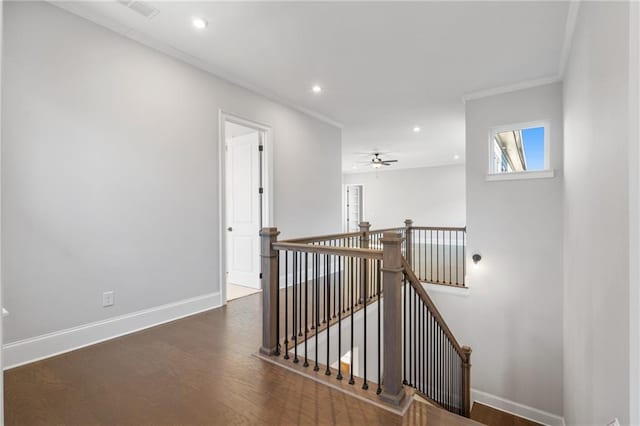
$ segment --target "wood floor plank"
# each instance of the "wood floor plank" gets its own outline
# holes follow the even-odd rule
[[[312,425],[471,425],[476,423],[423,403],[414,403],[403,418],[252,356],[260,344],[260,323],[261,295],[257,294],[230,302],[227,306],[14,369],[5,372],[5,420],[7,425]]]
[[[474,402],[470,418],[490,426],[542,426],[537,423],[494,408],[477,402]]]

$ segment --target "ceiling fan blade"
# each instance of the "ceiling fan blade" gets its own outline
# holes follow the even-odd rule
[[[393,163],[398,162],[398,160],[384,160],[383,163]]]
[[[387,166],[389,166],[392,165],[386,162],[382,162],[381,164]]]

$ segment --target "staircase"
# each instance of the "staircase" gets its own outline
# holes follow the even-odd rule
[[[460,345],[424,288],[423,282],[454,286],[464,286],[465,228],[414,227],[412,221],[407,220],[404,227],[370,231],[369,223],[361,223],[359,232],[278,241],[278,229],[262,228],[263,342],[259,352],[262,358],[402,414],[416,395],[450,412],[468,417],[470,413],[470,348]]]

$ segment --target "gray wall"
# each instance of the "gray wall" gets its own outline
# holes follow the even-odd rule
[[[564,331],[564,382],[565,414],[568,425],[603,425],[617,416],[623,425],[629,424],[629,293],[628,138],[628,4],[582,2],[580,9],[564,86],[565,141],[564,230],[565,264]],[[605,243],[608,249],[600,249]]]
[[[560,83],[466,102],[466,180],[468,244],[468,264],[472,254],[477,252],[483,256],[479,269],[468,268],[467,281],[471,294],[467,297],[433,292],[432,296],[459,341],[472,347],[472,388],[556,415],[562,415],[562,232],[562,91]],[[487,181],[489,128],[497,126],[536,120],[550,120],[551,165],[556,171],[556,178],[502,181]]]
[[[4,301],[11,314],[5,321],[6,343],[196,296],[219,292],[218,112],[220,108],[273,126],[275,141],[275,222],[283,231],[283,236],[336,232],[340,231],[341,130],[265,99],[45,3],[8,2],[5,9],[5,41],[2,104],[2,127],[3,279]],[[104,310],[101,305],[101,293],[107,290],[116,290],[116,306]]]
[[[405,219],[411,218],[417,226],[465,226],[465,169],[463,164],[454,166],[429,167],[393,170],[381,172],[351,173],[343,175],[343,184],[363,184],[365,188],[365,220],[371,222],[373,228],[385,228],[403,225]]]

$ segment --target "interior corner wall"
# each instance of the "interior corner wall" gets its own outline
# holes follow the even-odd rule
[[[349,173],[343,176],[343,184],[364,184],[364,219],[370,222],[373,229],[379,229],[404,226],[404,219],[412,219],[416,226],[465,226],[465,174],[464,165],[453,165],[449,166],[429,167],[393,170],[381,172]]]
[[[11,315],[4,320],[5,342],[13,342],[108,319],[199,296],[220,293],[219,238],[219,109],[272,126],[274,139],[274,224],[282,230],[282,237],[340,232],[341,129],[269,100],[156,51],[45,2],[5,2],[2,92],[2,227],[4,303]],[[102,308],[102,292],[115,290],[115,306]]]
[[[640,425],[640,169],[640,9],[640,2],[630,2],[629,27],[629,127],[629,180],[630,184],[629,191],[630,260],[629,306],[630,318],[630,357],[629,361],[630,369],[630,424]]]
[[[639,120],[628,115],[629,99],[629,2],[581,2],[564,82],[565,148],[564,214],[565,286],[564,309],[564,409],[567,425],[605,425],[617,417],[622,425],[630,424],[630,364],[638,361],[629,359],[630,280],[629,275],[630,232],[629,221],[629,157],[629,120]]]
[[[468,297],[432,292],[432,297],[461,344],[472,346],[472,388],[553,415],[556,420],[562,415],[562,183],[562,85],[557,83],[466,102],[466,175],[467,265],[475,252],[483,255],[478,269],[467,268]],[[550,122],[551,166],[557,172],[554,178],[501,181],[487,181],[489,134],[491,127],[546,119]]]

